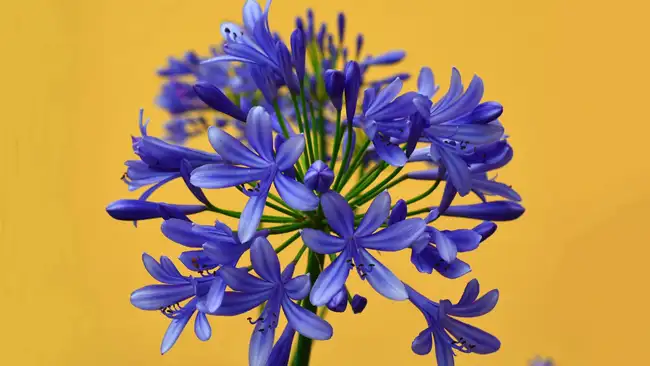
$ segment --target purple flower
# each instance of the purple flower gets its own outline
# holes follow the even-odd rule
[[[162,86],[161,93],[156,100],[157,105],[166,110],[171,114],[182,114],[187,112],[206,109],[207,107],[198,97],[192,88],[192,85],[186,83],[173,80],[167,82]]]
[[[381,193],[374,200],[358,226],[354,227],[354,213],[345,199],[338,192],[331,191],[321,195],[321,204],[328,224],[338,236],[331,235],[319,230],[307,229],[302,230],[303,242],[316,253],[327,254],[340,253],[336,259],[323,271],[316,281],[310,295],[311,303],[318,306],[326,305],[343,287],[351,269],[355,266],[361,278],[366,279],[375,290],[387,298],[395,300],[405,300],[407,296],[405,288],[401,282],[393,273],[370,254],[368,250],[397,251],[407,248],[425,230],[425,223],[420,219],[408,219],[374,233],[388,219],[390,208],[390,195],[386,192]]]
[[[213,109],[223,113],[241,121],[246,121],[246,114],[227,97],[220,89],[213,85],[206,82],[199,82],[194,85],[194,91],[202,101]]]
[[[168,257],[162,256],[159,263],[152,257],[146,253],[141,257],[146,269],[152,277],[162,283],[143,287],[133,292],[130,299],[131,303],[139,309],[160,311],[172,320],[164,336],[161,346],[161,353],[166,353],[175,343],[192,316],[197,310],[197,303],[207,296],[214,278],[210,276],[198,278],[183,276]],[[195,334],[200,340],[205,341],[211,337],[211,327],[204,312],[199,310],[195,319]],[[180,303],[189,299],[182,307]]]
[[[287,318],[288,325],[302,335],[313,339],[324,340],[331,338],[333,331],[331,326],[324,320],[296,304],[292,300],[301,300],[308,295],[310,288],[310,280],[308,274],[292,278],[296,263],[291,263],[281,274],[279,260],[270,243],[264,238],[256,238],[251,247],[251,260],[253,268],[260,278],[249,275],[245,269],[226,268],[222,269],[222,276],[230,288],[252,299],[257,299],[260,303],[267,301],[264,309],[257,320],[251,322],[256,325],[252,335],[249,348],[249,364],[253,366],[265,366],[270,354],[281,308]]]
[[[205,205],[175,205],[164,203],[151,202],[144,200],[122,199],[111,203],[106,208],[107,213],[115,219],[126,221],[134,221],[158,218],[174,217],[181,218],[185,216],[202,212],[206,210]]]
[[[509,201],[494,201],[476,204],[451,206],[442,213],[437,207],[433,207],[430,212],[425,221],[429,222],[434,220],[441,216],[458,217],[475,219],[489,221],[510,221],[519,218],[525,211],[524,207],[515,202]]]
[[[318,206],[318,197],[302,184],[286,176],[281,172],[291,169],[303,152],[305,143],[302,135],[296,135],[290,138],[279,147],[276,154],[273,149],[271,119],[268,113],[262,107],[254,107],[249,111],[245,133],[247,140],[255,153],[231,135],[215,127],[209,129],[208,134],[211,145],[228,163],[206,165],[192,172],[190,181],[195,186],[205,188],[221,188],[237,186],[250,182],[259,181],[258,187],[251,191],[245,191],[250,198],[243,211],[239,223],[239,238],[244,242],[250,240],[259,224],[271,184],[274,184],[282,199],[290,206],[298,210],[308,211],[315,210]]]
[[[123,179],[128,185],[131,191],[149,185],[154,185],[143,194],[141,199],[145,199],[149,196],[158,188],[168,182],[181,176],[181,168],[184,161],[194,168],[207,164],[219,163],[222,159],[217,155],[169,143],[147,134],[147,123],[143,123],[143,110],[140,110],[139,119],[139,126],[142,137],[132,137],[133,145],[133,151],[141,160],[130,160],[125,163],[128,167]]]
[[[499,294],[497,290],[492,290],[477,299],[479,292],[479,282],[474,279],[468,283],[462,296],[458,303],[453,304],[448,300],[443,300],[438,303],[433,302],[422,295],[409,286],[405,285],[411,302],[421,311],[427,321],[427,327],[412,341],[412,349],[414,353],[421,355],[429,354],[435,342],[436,357],[438,366],[451,366],[455,365],[454,356],[454,350],[466,353],[487,354],[495,352],[500,348],[500,341],[491,334],[455,319],[454,317],[477,317],[489,313],[497,304]]]
[[[312,164],[308,170],[305,174],[304,180],[305,186],[311,190],[314,190],[320,193],[327,192],[334,180],[334,173],[325,163],[319,160]]]

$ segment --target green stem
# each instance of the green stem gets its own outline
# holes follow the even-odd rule
[[[351,152],[353,148],[352,145],[352,133],[353,127],[351,123],[347,123],[347,128],[348,136],[341,166],[339,170],[333,187],[335,191],[340,192],[338,188],[342,179],[343,175],[346,175],[343,171],[344,167],[348,165]]]
[[[386,190],[398,184],[407,179],[407,176],[405,175],[392,182],[391,181],[404,167],[399,167],[392,172],[389,176],[382,181],[376,186],[368,192],[349,203],[352,207],[356,206],[360,206],[373,198],[384,190]]]
[[[291,223],[296,222],[294,218],[269,215],[263,215],[260,222],[277,223]],[[212,205],[208,206],[208,210],[225,215],[231,217],[236,218],[240,218],[241,212],[234,211],[222,209]],[[300,218],[300,216],[297,217]]]
[[[319,107],[319,121],[320,132],[319,130],[320,138],[321,153],[320,157],[321,161],[325,162],[326,161],[327,149],[327,141],[326,136],[325,121],[322,103]]]
[[[406,201],[406,204],[409,205],[413,203],[417,202],[426,197],[436,190],[439,185],[441,181],[440,179],[437,179],[435,183],[426,191],[421,194],[410,199]]]
[[[269,235],[273,235],[286,233],[291,232],[305,227],[309,224],[305,223],[293,223],[295,224],[284,225],[272,227],[268,229],[269,231]]]
[[[345,198],[349,200],[360,193],[371,184],[372,184],[379,174],[385,170],[388,165],[384,162],[374,166],[373,168],[369,170],[365,176],[357,182],[345,196]]]
[[[330,161],[329,168],[334,171],[340,147],[342,137],[341,120],[341,110],[338,110],[337,112],[336,129],[331,160]]]
[[[312,139],[314,147],[314,162],[320,158],[320,152],[321,148],[320,143],[321,139],[319,138],[320,126],[320,120],[316,119],[315,117],[313,105],[311,100],[309,100],[308,105],[309,110],[313,126],[312,135],[313,133]]]
[[[276,116],[281,127],[285,139],[289,139],[290,137],[287,126],[280,109],[278,101],[276,99],[273,104]],[[300,165],[301,164],[295,164],[298,181],[303,181],[304,173]]]
[[[431,209],[426,207],[424,208],[412,211],[407,212],[407,217],[418,215],[424,213],[428,213],[432,210]]]
[[[298,101],[296,96],[292,94],[291,96],[294,107],[295,113],[296,113],[296,117],[299,128],[300,134],[301,132],[304,136],[304,132],[305,132],[301,113],[298,105]],[[302,155],[305,168],[304,166],[305,170],[309,169],[309,162],[308,153],[306,152]]]
[[[306,138],[307,143],[308,163],[308,167],[314,160],[314,152],[312,144],[310,125],[311,124],[308,117],[305,94],[304,81],[301,85],[301,100],[302,108],[304,119],[303,118],[304,126],[304,134]]]
[[[305,251],[306,251],[307,247],[308,246],[303,245],[299,251],[294,258],[293,262],[296,263],[299,261]]]
[[[295,353],[292,365],[295,366],[308,366],[312,348],[312,339],[300,335],[298,339]],[[313,285],[321,272],[321,264],[325,255],[316,253],[310,250],[309,253],[309,259],[307,267],[307,271],[310,275],[310,279],[313,287]],[[310,302],[308,297],[303,300],[302,306],[307,310],[315,314],[317,313],[317,307]]]
[[[340,192],[345,186],[359,166],[361,165],[367,149],[371,142],[368,138],[363,144],[359,150],[357,151],[352,164],[349,168],[344,177],[337,188],[337,192]]]

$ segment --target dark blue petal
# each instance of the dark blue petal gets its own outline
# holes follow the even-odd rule
[[[191,173],[193,168],[191,164],[188,160],[184,159],[181,163],[180,168],[180,172],[183,179],[185,183],[188,188],[192,193],[199,201],[207,206],[211,205],[209,201],[203,192],[201,188],[197,187],[191,183]]]
[[[345,16],[342,12],[338,14],[337,22],[338,28],[338,35],[339,43],[343,43],[344,42],[345,34],[345,25],[346,27]]]
[[[324,74],[324,82],[326,91],[332,103],[336,109],[340,111],[342,108],[343,97],[343,93],[345,88],[345,75],[341,71],[329,69]]]
[[[322,193],[327,192],[334,180],[334,174],[332,170],[323,162],[321,160],[317,160],[317,161],[313,163],[305,174],[304,179],[304,183],[307,188]]]
[[[231,187],[241,185],[248,182],[252,182],[264,179],[268,176],[269,170],[265,168],[251,168],[220,164],[210,164],[197,168],[192,172],[190,180],[192,184],[198,187],[215,189]]]
[[[188,247],[199,248],[206,242],[206,238],[202,235],[198,234],[192,230],[194,224],[190,222],[183,220],[173,218],[164,221],[161,226],[162,233],[169,239],[175,242]]]
[[[295,330],[291,326],[287,325],[285,329],[274,346],[268,359],[266,366],[287,366],[289,363],[289,359],[291,352],[291,348],[294,336],[295,336]]]
[[[318,277],[312,288],[310,295],[310,302],[317,306],[322,306],[327,304],[331,299],[335,295],[342,289],[345,283],[351,269],[350,264],[346,261],[350,258],[348,251],[344,250]]]
[[[445,212],[451,205],[458,192],[455,186],[449,182],[447,182],[444,189],[441,200],[440,205],[437,209],[441,212]]]
[[[461,158],[453,153],[442,147],[441,147],[436,150],[440,154],[440,158],[448,173],[448,179],[454,186],[461,196],[465,196],[470,192],[471,186],[471,176],[466,162]],[[432,145],[432,152],[433,150],[433,143]]]
[[[378,135],[372,140],[376,151],[380,158],[392,166],[400,167],[404,165],[408,160],[404,151],[397,145],[391,143],[387,138]]]
[[[347,121],[353,121],[356,110],[356,106],[358,98],[359,91],[361,84],[361,71],[358,63],[354,61],[349,61],[345,67],[345,93],[346,105]]]
[[[336,295],[334,295],[327,304],[328,309],[335,312],[343,312],[346,310],[348,302],[348,293],[344,286]]]
[[[330,324],[315,314],[293,303],[288,297],[284,297],[282,301],[282,308],[287,318],[289,325],[302,335],[309,338],[317,340],[326,340],[332,338],[333,330]]]
[[[469,304],[457,305],[452,306],[448,309],[446,309],[447,314],[462,317],[476,317],[484,315],[492,311],[498,302],[499,294],[498,290],[495,289],[490,291],[477,300]]]
[[[122,199],[114,202],[108,205],[106,210],[109,215],[115,219],[120,220],[129,221],[150,219],[162,217],[165,213],[160,210],[162,204],[147,201]],[[205,211],[206,207],[202,205],[166,205],[169,207],[180,211],[182,214],[187,215],[193,214]]]
[[[354,214],[351,208],[345,199],[338,193],[334,191],[329,191],[321,196],[321,203],[324,214],[327,219],[329,225],[336,233],[345,238],[350,237],[354,231]]]
[[[495,223],[487,221],[486,221],[482,223],[473,228],[472,230],[479,234],[481,237],[481,242],[486,240],[496,231],[497,227]]]
[[[502,114],[503,110],[503,106],[496,102],[485,102],[480,104],[471,112],[452,121],[451,123],[456,124],[485,124],[494,121]]]
[[[257,237],[251,246],[251,262],[255,272],[268,282],[276,283],[276,284],[281,282],[279,261],[276,253],[268,240],[262,237]]]
[[[250,66],[250,72],[251,76],[255,84],[261,92],[264,97],[266,102],[273,105],[277,98],[278,90],[274,76],[275,77],[271,70],[267,67],[257,66]]]
[[[184,284],[172,285],[152,285],[146,286],[135,291],[131,294],[130,301],[136,307],[143,310],[158,310],[185,300],[195,295],[195,290],[193,285],[189,283]]]
[[[354,234],[359,237],[369,235],[376,231],[386,220],[389,214],[391,203],[391,198],[388,192],[384,191],[377,196],[373,201],[361,221]]]
[[[406,202],[401,198],[394,206],[391,211],[386,225],[390,226],[398,222],[405,220],[407,216],[407,206]]]
[[[291,40],[291,54],[294,67],[295,67],[298,79],[298,82],[302,85],[304,80],[305,74],[305,59],[306,49],[304,35],[303,31],[301,29],[297,29],[292,32],[290,40]]]
[[[436,361],[438,366],[454,366],[455,364],[453,351],[447,336],[442,334],[441,335],[441,331],[433,331],[436,354]]]
[[[277,51],[279,56],[280,66],[282,73],[283,78],[285,83],[293,95],[300,95],[300,88],[298,79],[294,73],[293,68],[292,57],[287,46],[283,42],[279,41],[280,42],[276,42]]]
[[[341,238],[330,235],[320,230],[306,228],[301,231],[302,239],[306,246],[317,253],[324,254],[332,254],[342,251],[346,244],[345,240]]]
[[[385,251],[398,251],[408,247],[424,232],[426,225],[422,219],[415,218],[402,221],[394,224],[372,235],[356,238],[357,245],[364,248]]]
[[[510,200],[517,201],[521,201],[521,196],[509,186],[505,184],[496,181],[479,179],[472,181],[472,188],[477,190],[483,193],[491,195],[497,195]]]
[[[524,207],[517,203],[509,201],[494,201],[490,202],[470,205],[463,205],[453,206],[446,210],[443,215],[445,216],[469,218],[482,220],[495,221],[507,221],[514,220],[521,216],[525,211]]]
[[[463,338],[467,344],[471,345],[471,352],[479,354],[487,354],[495,352],[500,348],[500,341],[492,335],[482,330],[449,317],[443,317],[440,321],[441,325],[451,334],[457,339]]]
[[[205,82],[199,82],[194,86],[194,90],[198,97],[207,105],[216,110],[232,117],[240,121],[245,122],[246,120],[246,114],[229,99],[220,89],[215,86]]]
[[[474,302],[477,298],[479,294],[480,290],[480,285],[477,279],[473,279],[468,282],[460,299],[457,304],[459,306],[463,306],[468,305]]]
[[[351,303],[351,307],[353,311],[354,314],[358,314],[362,312],[364,312],[363,311],[367,305],[367,300],[365,297],[355,294],[352,299]]]
[[[413,352],[419,355],[425,355],[430,353],[433,345],[432,340],[432,332],[427,328],[420,333],[412,342],[411,348]]]
[[[208,137],[211,145],[222,157],[222,158],[235,164],[240,164],[248,167],[259,168],[264,168],[268,166],[268,162],[263,159],[252,152],[237,139],[224,131],[214,126],[211,126],[208,131]],[[256,123],[257,119],[258,114],[249,112],[251,119],[250,123]],[[254,107],[251,111],[255,110]]]

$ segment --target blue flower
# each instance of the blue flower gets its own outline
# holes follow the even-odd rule
[[[252,322],[255,326],[252,335],[249,348],[249,365],[256,366],[265,366],[270,354],[281,308],[287,318],[288,325],[302,335],[313,339],[324,340],[331,338],[333,331],[331,326],[324,320],[293,302],[304,298],[308,295],[310,288],[310,280],[308,274],[292,278],[296,263],[292,263],[281,273],[279,260],[270,243],[264,238],[257,238],[253,243],[250,250],[253,269],[261,278],[255,277],[247,273],[245,269],[227,268],[222,269],[222,276],[229,287],[245,296],[266,301],[264,309],[257,320]]]
[[[358,314],[362,312],[365,308],[367,304],[367,299],[361,295],[355,294],[350,301],[349,298],[350,295],[345,285],[341,290],[328,301],[327,306],[329,310],[336,312],[344,312],[346,309],[349,301],[354,314]]]
[[[515,202],[509,201],[493,201],[476,204],[451,206],[442,212],[436,207],[431,208],[431,210],[425,221],[429,222],[434,220],[441,216],[458,217],[475,219],[489,221],[510,221],[519,218],[525,211],[524,207]]]
[[[467,161],[463,159],[472,154],[477,146],[492,143],[500,140],[503,136],[503,127],[495,121],[502,111],[501,106],[495,103],[479,104],[483,95],[484,86],[482,80],[476,75],[472,80],[466,92],[463,94],[463,87],[459,72],[454,67],[449,91],[437,102],[432,104],[428,99],[437,91],[431,71],[425,68],[420,73],[419,81],[420,97],[412,100],[425,120],[414,117],[415,127],[411,127],[417,132],[410,134],[409,138],[410,142],[419,141],[421,129],[426,140],[431,142],[429,155],[433,162],[443,166],[447,171],[449,181],[462,197],[471,191],[471,179]]]
[[[199,213],[208,209],[203,205],[176,205],[146,201],[145,200],[121,199],[109,204],[106,209],[107,213],[115,219],[126,221],[134,221],[150,219],[171,217],[182,218],[188,215]]]
[[[202,110],[208,107],[198,98],[191,85],[186,83],[173,80],[167,82],[162,86],[160,95],[157,97],[156,101],[157,105],[174,115],[181,114],[192,111]]]
[[[338,192],[331,191],[321,195],[321,205],[328,224],[338,236],[329,235],[322,231],[313,229],[303,229],[301,238],[309,248],[318,253],[325,254],[340,253],[336,259],[323,271],[316,281],[310,295],[311,303],[318,306],[326,305],[343,287],[351,269],[355,266],[361,278],[366,279],[375,290],[387,298],[395,300],[405,300],[408,296],[400,280],[387,268],[371,255],[368,250],[397,251],[407,248],[425,230],[425,223],[420,219],[409,219],[395,224],[385,229],[375,232],[386,220],[389,215],[391,198],[387,192],[383,192],[375,198],[360,223],[355,230],[354,213],[346,200]]]
[[[168,143],[160,139],[147,134],[147,123],[143,123],[143,110],[140,110],[139,125],[142,137],[133,137],[133,149],[135,154],[139,156],[141,160],[130,160],[126,162],[127,171],[123,179],[129,186],[129,190],[134,190],[147,185],[155,185],[142,195],[147,197],[162,185],[176,178],[181,177],[181,169],[184,161],[192,168],[194,168],[207,164],[219,163],[222,159],[216,154],[206,152]]]
[[[422,355],[429,354],[435,342],[436,357],[438,366],[451,366],[455,365],[454,356],[454,350],[465,353],[487,354],[495,352],[500,348],[500,342],[497,338],[486,332],[457,320],[452,317],[477,317],[488,313],[496,306],[499,294],[497,290],[491,290],[478,299],[479,289],[479,282],[474,279],[468,283],[462,296],[457,304],[453,304],[448,300],[443,300],[438,303],[433,302],[422,295],[409,286],[405,285],[411,302],[421,311],[427,322],[427,327],[413,340],[412,349],[416,354]]]
[[[249,111],[245,132],[247,140],[255,152],[252,151],[231,135],[215,127],[210,128],[208,134],[211,145],[227,163],[206,165],[192,171],[190,182],[197,187],[208,188],[221,188],[237,186],[250,182],[259,181],[260,183],[254,191],[246,191],[250,198],[242,213],[238,229],[239,238],[244,242],[251,238],[259,224],[271,185],[274,184],[282,199],[290,206],[298,210],[308,211],[315,210],[318,206],[318,197],[302,184],[286,176],[282,172],[292,168],[304,150],[304,139],[302,135],[295,135],[282,144],[277,150],[277,155],[273,150],[271,120],[269,114],[260,107],[254,107]]]
[[[412,100],[417,94],[410,92],[398,96],[402,88],[402,79],[396,78],[387,86],[377,93],[377,89],[369,88],[365,90],[361,114],[352,118],[355,126],[362,127],[368,138],[372,140],[374,148],[381,159],[394,166],[403,166],[407,161],[406,153],[397,145],[391,142],[391,137],[397,137],[402,136],[407,127],[407,117],[416,110]],[[348,111],[348,121],[352,120],[350,110],[354,111],[356,104],[356,96],[347,92],[346,86],[346,100]],[[353,73],[354,68],[350,66],[351,72],[347,72],[348,68],[346,68],[346,83],[354,77],[358,77],[358,73]],[[353,66],[357,63],[352,61],[348,64]]]
[[[327,192],[334,180],[334,174],[332,170],[323,162],[321,160],[317,160],[317,161],[313,163],[305,174],[304,181],[306,187],[317,192],[322,193]]]
[[[143,310],[158,310],[172,320],[164,336],[161,346],[161,353],[166,353],[175,343],[192,316],[196,311],[195,326],[195,334],[200,340],[205,341],[211,337],[211,327],[204,312],[197,310],[197,303],[208,294],[214,277],[202,277],[198,278],[183,276],[168,257],[162,256],[159,263],[152,257],[145,253],[142,257],[145,267],[151,276],[163,284],[145,286],[131,293],[131,304]],[[189,299],[183,306],[179,304]]]

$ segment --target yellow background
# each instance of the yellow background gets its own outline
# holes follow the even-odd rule
[[[382,257],[404,279],[434,299],[458,297],[467,279],[478,277],[484,290],[499,287],[502,299],[494,312],[474,322],[502,339],[502,351],[490,356],[460,355],[457,365],[523,365],[537,353],[554,357],[560,365],[647,365],[649,333],[647,277],[649,247],[648,210],[650,203],[648,137],[648,6],[630,1],[389,1],[331,0],[327,2],[275,0],[270,25],[286,36],[306,4],[315,8],[317,20],[327,19],[333,27],[337,10],[345,10],[349,18],[348,39],[362,29],[367,36],[367,52],[406,48],[408,59],[392,71],[417,72],[422,64],[431,66],[445,91],[452,66],[457,66],[468,81],[473,72],[485,78],[487,99],[498,100],[506,107],[503,120],[512,139],[516,158],[499,176],[522,193],[527,212],[520,220],[502,225],[494,238],[468,257],[474,271],[464,279],[453,281],[414,273],[406,254]],[[157,222],[143,222],[138,230],[128,223],[112,221],[103,209],[111,200],[133,196],[120,181],[124,160],[132,158],[129,135],[136,133],[137,108],[144,107],[153,120],[151,132],[160,133],[166,115],[152,105],[160,82],[153,74],[170,53],[180,55],[187,47],[202,51],[220,40],[219,21],[240,19],[241,1],[3,1],[0,22],[3,52],[0,60],[2,104],[0,158],[0,296],[3,302],[0,326],[0,365],[243,365],[251,328],[243,317],[213,320],[213,338],[205,344],[197,340],[189,327],[169,354],[161,356],[158,350],[167,321],[158,314],[139,311],[128,303],[131,290],[152,282],[141,265],[140,253],[175,255],[179,249],[161,236]],[[314,365],[433,365],[433,355],[418,357],[409,350],[412,339],[425,326],[420,314],[405,303],[396,303],[377,297],[366,284],[356,283],[353,289],[369,296],[370,303],[363,315],[328,315],[336,331],[333,340],[316,344]],[[193,201],[177,184],[156,195],[183,202]],[[229,191],[211,196],[231,209],[244,202]]]

